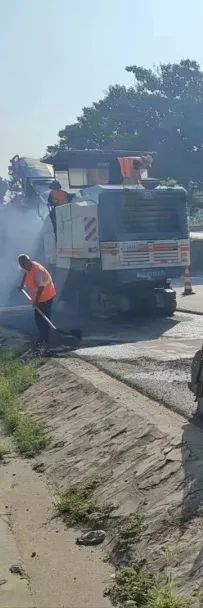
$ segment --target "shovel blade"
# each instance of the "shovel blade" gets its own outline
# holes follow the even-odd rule
[[[72,329],[68,331],[63,330],[61,329],[57,329],[56,332],[65,338],[74,338],[80,341],[82,338],[82,331],[78,329]]]

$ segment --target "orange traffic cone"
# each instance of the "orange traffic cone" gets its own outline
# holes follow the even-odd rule
[[[188,267],[186,267],[184,273],[184,292],[181,294],[185,296],[190,295],[194,295],[194,293],[192,287],[190,275],[190,271]]]

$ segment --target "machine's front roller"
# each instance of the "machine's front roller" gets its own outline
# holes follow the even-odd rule
[[[126,318],[133,315],[145,315],[172,316],[176,310],[176,293],[168,283],[166,286],[157,288],[151,288],[140,285],[134,285],[118,287],[114,289],[105,289],[104,287],[94,286],[89,293],[89,308],[93,317],[105,319],[110,319],[118,315],[122,315]]]
[[[203,419],[203,344],[202,349],[196,352],[192,361],[191,370],[191,380],[188,384],[189,388],[194,395],[197,403],[197,408],[196,415]]]

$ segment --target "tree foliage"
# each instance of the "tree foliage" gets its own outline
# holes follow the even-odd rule
[[[203,74],[197,62],[187,59],[174,64],[161,64],[157,70],[152,70],[134,65],[126,67],[127,71],[132,74],[134,81],[133,86],[128,88],[119,85],[111,86],[104,98],[85,108],[75,124],[65,126],[59,133],[59,141],[58,145],[48,147],[47,154],[52,154],[58,150],[75,149],[119,149],[157,152],[157,159],[154,166],[154,173],[163,178],[171,176],[186,184],[191,180],[201,181],[203,164]]]
[[[2,178],[1,176],[0,179],[0,203],[2,203],[5,195],[8,188],[8,184],[7,180]]]

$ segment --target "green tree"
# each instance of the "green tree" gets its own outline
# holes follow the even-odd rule
[[[5,195],[8,188],[8,184],[7,180],[2,178],[1,176],[0,179],[0,203],[2,203]]]
[[[135,65],[129,66],[125,69],[134,76],[134,85],[128,88],[119,85],[111,86],[104,98],[85,108],[75,124],[68,125],[59,132],[59,144],[55,146],[49,146],[47,150],[48,154],[52,154],[58,150],[98,148],[105,149],[147,150],[157,152],[157,159],[154,166],[154,173],[163,178],[171,176],[185,184],[190,180],[200,181],[202,177],[203,157],[203,73],[196,61],[187,59],[174,64],[161,64],[158,69],[153,71]]]
[[[8,168],[9,178],[9,190],[14,193],[18,193],[21,192],[22,188],[21,178],[18,175],[16,171],[16,168],[15,161],[17,157],[17,154],[15,158],[14,156],[11,160],[10,158],[10,164]]]

